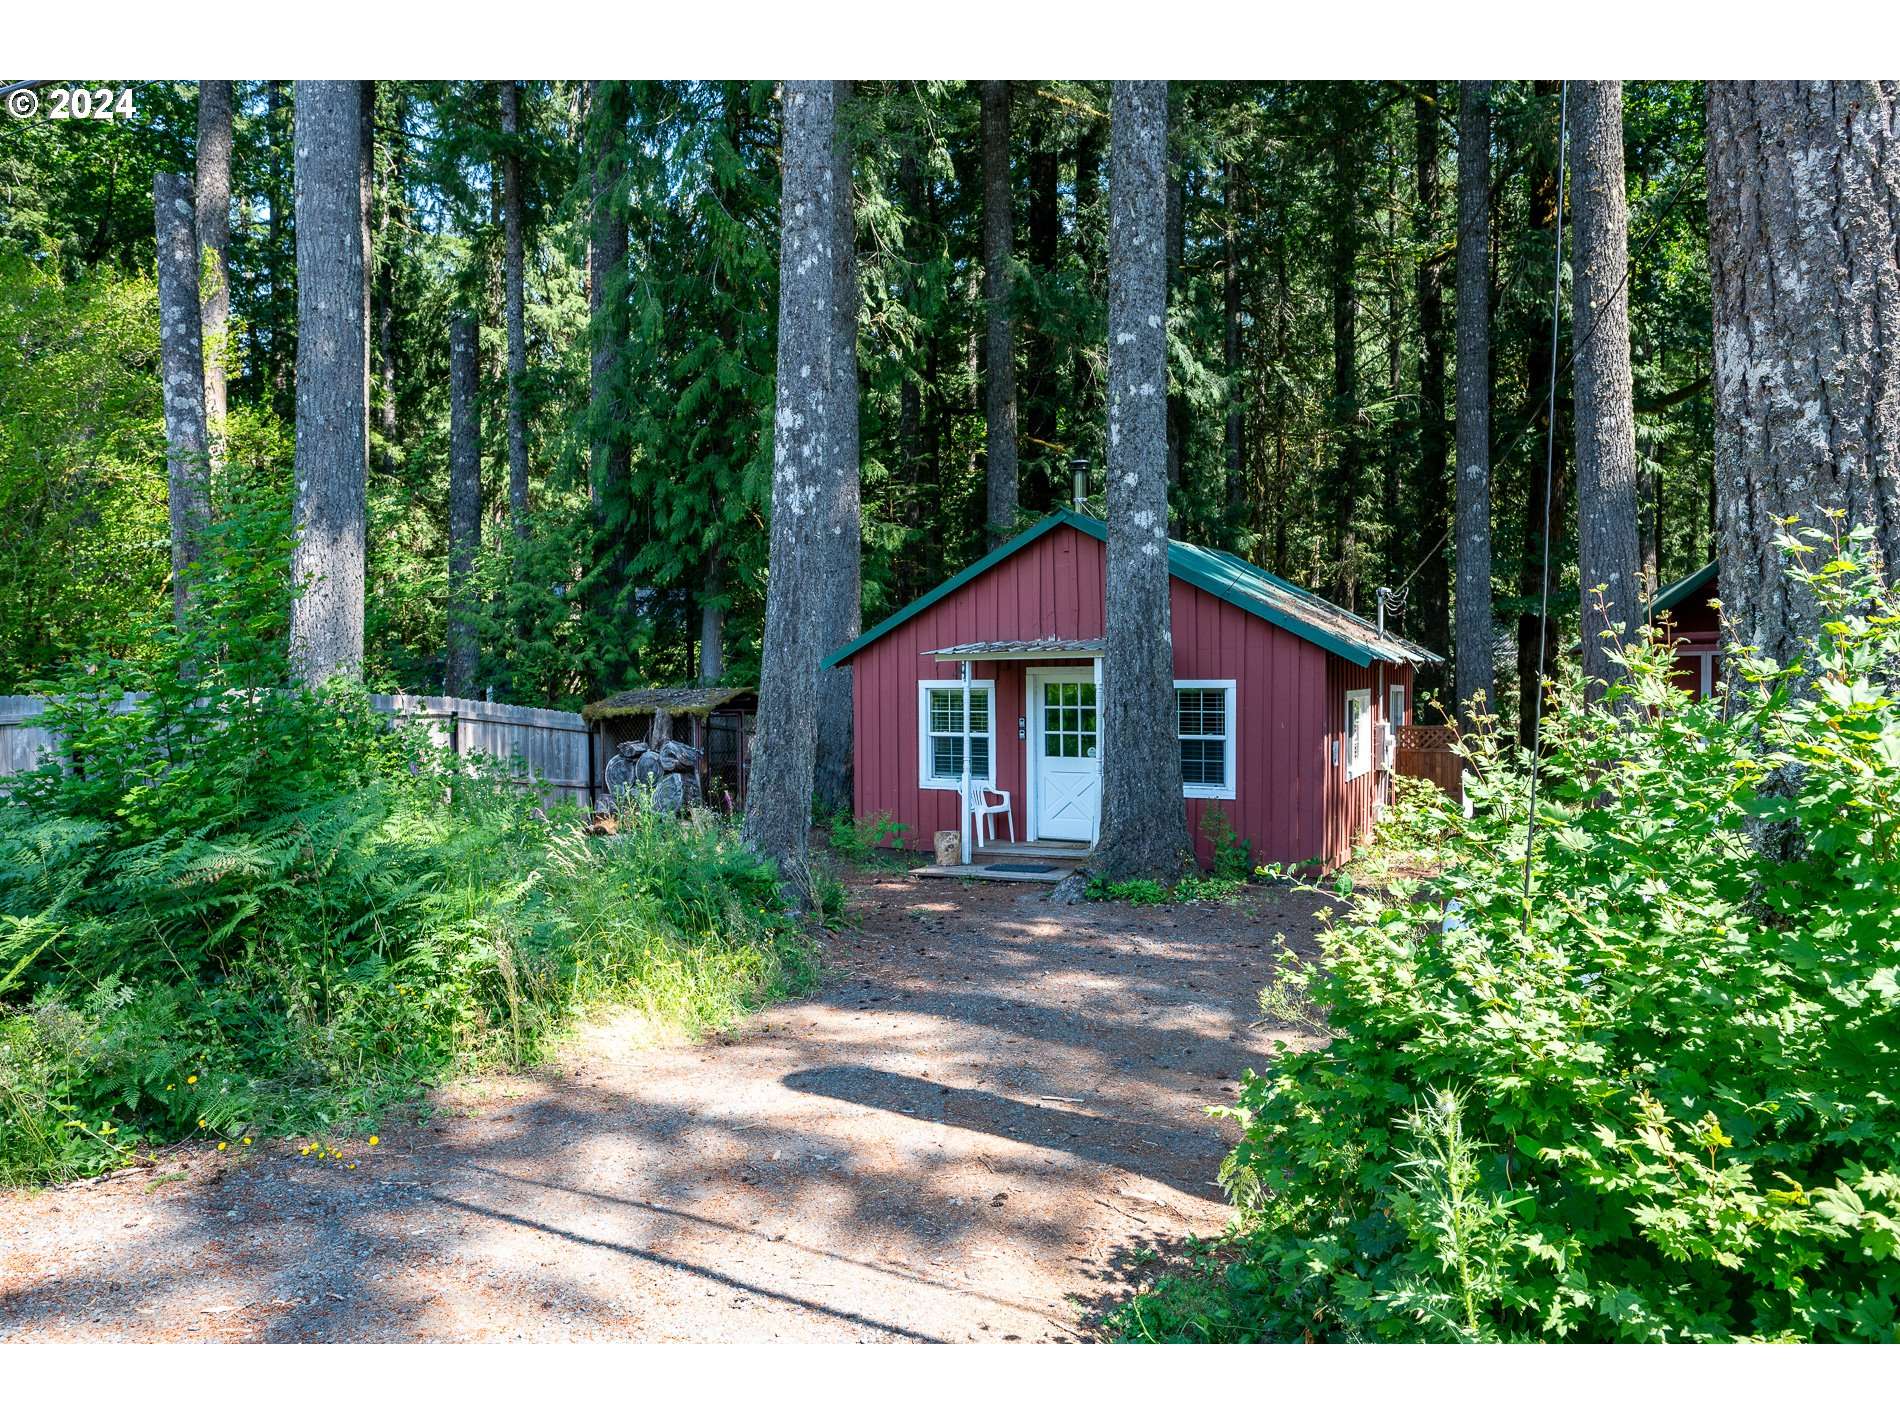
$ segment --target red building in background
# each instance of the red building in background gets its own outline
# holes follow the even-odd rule
[[[1711,697],[1720,677],[1720,651],[1719,576],[1718,563],[1713,561],[1658,593],[1651,606],[1651,621],[1667,627],[1677,645],[1677,682],[1687,691],[1699,698]]]
[[[827,657],[826,666],[848,664],[854,672],[854,801],[858,816],[889,815],[907,826],[906,844],[921,851],[961,823],[965,697],[968,690],[971,782],[1009,795],[1018,852],[1077,853],[1099,837],[1101,808],[1097,700],[1104,632],[1105,526],[1067,509],[1057,512]],[[1366,835],[1390,797],[1393,727],[1412,720],[1413,670],[1439,656],[1231,554],[1171,540],[1168,548],[1178,747],[1156,748],[1152,755],[1181,758],[1184,816],[1204,865],[1213,853],[1206,822],[1216,809],[1261,861],[1337,866]]]

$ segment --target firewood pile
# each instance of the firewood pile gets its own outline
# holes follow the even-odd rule
[[[655,749],[643,741],[621,742],[607,764],[604,773],[607,795],[598,813],[613,820],[630,819],[648,808],[656,815],[677,815],[703,804],[702,753],[692,746],[668,738]]]

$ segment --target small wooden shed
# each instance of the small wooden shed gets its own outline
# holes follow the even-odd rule
[[[751,740],[756,727],[757,697],[753,688],[687,686],[640,689],[615,693],[584,706],[581,713],[589,726],[597,778],[619,743],[638,740],[654,747],[670,738],[698,748],[705,756],[707,804],[717,808],[742,808],[749,783]]]

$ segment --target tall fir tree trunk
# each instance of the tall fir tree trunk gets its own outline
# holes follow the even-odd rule
[[[590,353],[590,440],[589,489],[608,587],[604,598],[596,594],[594,615],[610,622],[625,604],[625,542],[619,521],[624,521],[631,477],[631,450],[618,387],[629,327],[625,288],[628,245],[625,187],[624,131],[629,111],[629,97],[623,81],[591,81],[588,129],[591,201],[589,267]]]
[[[289,641],[292,665],[302,680],[314,686],[335,675],[360,676],[363,661],[366,504],[364,261],[361,173],[361,85],[350,81],[297,81],[294,87],[297,308],[296,410],[293,581]]]
[[[1171,136],[1166,186],[1166,213],[1165,226],[1167,311],[1180,311],[1184,300],[1181,274],[1185,256],[1185,184],[1178,152],[1178,141]],[[1182,516],[1193,504],[1183,486],[1185,456],[1190,438],[1191,414],[1185,392],[1171,385],[1167,406],[1167,479],[1170,506],[1169,533],[1177,537],[1183,534]],[[1179,132],[1170,114],[1170,136]],[[1178,88],[1170,100],[1178,101]]]
[[[1548,626],[1541,612],[1547,579],[1555,579],[1555,568],[1546,571],[1545,550],[1549,546],[1552,565],[1562,565],[1555,530],[1548,519],[1560,519],[1567,506],[1565,444],[1561,432],[1551,441],[1549,395],[1555,356],[1551,327],[1533,307],[1533,327],[1524,374],[1526,400],[1536,411],[1535,435],[1530,445],[1530,476],[1522,532],[1518,595],[1523,604],[1518,623],[1517,669],[1519,682],[1518,737],[1521,746],[1531,746],[1544,682],[1556,658]],[[1554,235],[1559,218],[1559,175],[1544,151],[1534,149],[1526,173],[1531,227]],[[1558,81],[1533,81],[1534,94],[1543,99],[1556,100],[1561,89]]]
[[[702,685],[715,687],[724,676],[726,667],[724,641],[726,610],[724,600],[724,576],[723,563],[718,551],[707,554],[698,605],[700,616],[699,662],[699,680]]]
[[[208,481],[210,448],[208,440],[198,237],[192,199],[194,187],[187,175],[160,173],[154,180],[154,201],[163,403],[166,430],[172,588],[175,621],[182,627],[190,600],[191,566],[201,557],[203,530],[209,519]]]
[[[1329,134],[1330,171],[1328,276],[1333,334],[1333,370],[1331,422],[1337,453],[1330,501],[1334,599],[1349,609],[1356,607],[1358,562],[1356,521],[1364,461],[1359,402],[1356,268],[1360,237],[1358,218],[1359,192],[1358,141],[1360,137],[1348,97],[1351,86],[1340,86]]]
[[[925,586],[919,580],[921,561],[915,545],[927,536],[923,526],[926,483],[922,432],[924,416],[922,391],[914,373],[918,353],[913,351],[904,361],[904,375],[900,386],[898,434],[899,484],[905,545],[893,571],[895,603],[901,606],[910,603]],[[907,247],[916,228],[927,220],[922,167],[915,155],[906,155],[899,163],[899,190],[908,224],[905,230]],[[914,263],[906,263],[908,275],[903,294],[905,305],[913,314],[920,311],[920,287]]]
[[[391,237],[396,220],[395,215],[403,194],[403,134],[407,115],[406,100],[398,89],[394,114],[396,141],[388,146],[387,170],[377,217],[377,236],[372,267],[375,288],[377,392],[376,422],[383,446],[382,469],[393,473],[400,435],[397,384],[400,355],[400,330],[397,315],[396,249]]]
[[[826,491],[828,503],[820,529],[825,568],[820,584],[822,655],[848,643],[861,631],[861,546],[858,327],[861,296],[856,258],[852,151],[847,120],[851,84],[842,80],[835,84],[833,134],[833,215],[836,229],[830,246],[835,269],[832,419],[835,443],[835,474]],[[853,776],[853,703],[851,667],[837,666],[817,672],[818,730],[813,788],[819,805],[835,811],[851,811]]]
[[[1223,368],[1227,384],[1224,441],[1225,478],[1224,515],[1229,531],[1240,528],[1242,513],[1242,483],[1246,464],[1243,386],[1243,284],[1241,246],[1239,238],[1241,191],[1240,165],[1230,157],[1223,168]]]
[[[1598,691],[1617,681],[1618,670],[1610,655],[1622,637],[1634,636],[1641,619],[1633,395],[1629,337],[1627,219],[1620,81],[1586,81],[1572,85],[1570,144],[1574,230],[1572,343],[1583,671],[1589,687]]]
[[[1456,605],[1454,711],[1468,728],[1473,699],[1482,694],[1486,711],[1496,714],[1491,529],[1490,412],[1492,393],[1490,343],[1490,81],[1460,82],[1456,273],[1456,413],[1457,506],[1455,520]]]
[[[529,497],[529,478],[524,390],[526,375],[524,210],[520,156],[515,146],[519,135],[519,82],[510,80],[499,84],[501,130],[504,237],[504,300],[507,341],[507,430],[509,473],[509,505],[514,535],[518,541],[526,540]]]
[[[1420,399],[1416,547],[1422,546],[1410,605],[1417,611],[1411,625],[1416,637],[1435,652],[1450,652],[1450,561],[1448,551],[1454,502],[1448,465],[1450,432],[1446,412],[1446,358],[1443,256],[1437,248],[1441,200],[1439,88],[1433,80],[1414,104],[1416,203],[1413,237],[1420,251],[1415,280],[1419,340],[1418,377]],[[1427,697],[1444,698],[1443,668],[1422,669],[1413,697],[1421,705]]]
[[[230,306],[229,273],[231,174],[233,139],[233,81],[199,81],[198,94],[195,202],[198,242],[204,254],[201,299],[204,357],[205,413],[214,459],[221,453],[228,409],[228,335]]]
[[[1024,374],[1023,436],[1029,464],[1020,503],[1039,512],[1050,510],[1060,500],[1061,463],[1057,455],[1059,412],[1057,346],[1046,303],[1030,328]],[[1035,127],[1037,138],[1029,157],[1028,259],[1039,282],[1054,283],[1057,274],[1060,227],[1059,156],[1045,121]]]
[[[1716,510],[1724,613],[1738,641],[1786,663],[1817,630],[1820,613],[1809,591],[1784,577],[1772,535],[1782,517],[1827,529],[1827,509],[1846,511],[1844,524],[1869,526],[1889,581],[1900,568],[1900,87],[1893,80],[1810,83],[1710,83],[1707,91],[1709,194],[1716,413]]]
[[[371,357],[373,324],[371,275],[374,262],[372,232],[375,186],[375,126],[376,82],[363,81],[358,84],[360,111],[358,166],[361,251],[364,279],[361,295],[362,355],[361,381],[365,416],[364,433],[364,464],[367,471],[369,458],[369,428],[367,416],[371,403]]]
[[[1166,193],[1168,160],[1168,99],[1166,82],[1116,82],[1112,89],[1109,260],[1109,451],[1106,481],[1108,518],[1105,649],[1097,698],[1102,723],[1100,839],[1090,862],[1094,873],[1115,881],[1149,875],[1170,884],[1194,868],[1184,810],[1174,687],[1167,524]]]
[[[1010,82],[988,80],[982,84],[980,116],[983,169],[983,253],[985,310],[986,522],[989,547],[1002,543],[1014,522],[1019,498],[1013,316],[1010,271],[1013,231],[1013,193],[1010,168]]]
[[[1078,296],[1094,300],[1100,296],[1099,275],[1102,265],[1094,237],[1101,203],[1101,169],[1104,126],[1099,119],[1090,119],[1081,126],[1075,146],[1071,250],[1084,285]],[[1071,421],[1085,431],[1088,427],[1081,414],[1093,404],[1095,376],[1087,343],[1074,342],[1069,364],[1068,405]],[[1069,498],[1068,488],[1058,479],[1058,503],[1066,503]],[[1070,455],[1088,455],[1088,450],[1072,438]]]
[[[270,291],[269,382],[272,409],[285,419],[294,415],[292,334],[295,310],[295,261],[293,228],[286,221],[293,198],[294,106],[287,81],[267,81],[267,129],[271,145],[266,276]]]
[[[476,697],[480,645],[476,620],[479,601],[474,585],[474,573],[481,542],[481,446],[479,389],[479,324],[473,314],[458,312],[452,316],[450,334],[450,393],[449,567],[445,691],[449,697]]]
[[[822,585],[829,572],[829,526],[836,520],[841,468],[838,314],[842,265],[835,248],[841,228],[837,207],[837,90],[831,81],[787,81],[783,100],[780,283],[773,482],[766,609],[762,649],[758,728],[743,832],[751,847],[775,861],[796,895],[808,902],[811,889],[806,865],[818,743],[818,680],[832,598]]]

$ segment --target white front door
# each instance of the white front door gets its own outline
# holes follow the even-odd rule
[[[1035,838],[1089,842],[1095,838],[1101,789],[1097,699],[1092,669],[1031,674],[1030,698],[1034,771],[1033,806]]]

